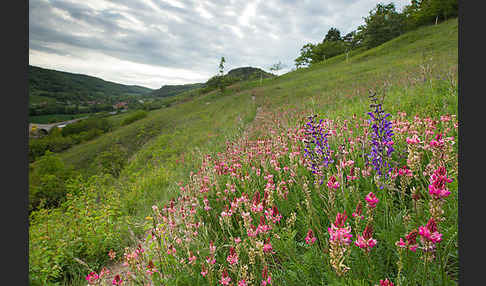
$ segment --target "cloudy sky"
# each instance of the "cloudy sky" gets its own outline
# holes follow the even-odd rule
[[[364,23],[363,19],[376,4],[394,2],[398,11],[408,4],[409,0],[380,1],[376,0],[223,0],[173,0],[29,0],[29,64],[46,68],[95,76],[106,80],[129,85],[139,85],[156,89],[165,84],[179,84],[204,82],[217,73],[220,59],[225,56],[225,72],[237,67],[248,66],[258,67],[268,71],[270,66],[280,61],[287,67],[280,74],[294,67],[294,60],[304,44],[321,42],[330,27],[337,27],[343,36]]]

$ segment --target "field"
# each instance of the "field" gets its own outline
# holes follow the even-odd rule
[[[32,285],[85,284],[87,279],[103,285],[122,280],[123,285],[268,285],[384,285],[386,279],[398,285],[456,285],[458,270],[457,235],[457,42],[458,21],[453,19],[436,26],[427,26],[401,36],[373,49],[335,57],[315,66],[291,72],[277,78],[243,83],[227,88],[223,95],[216,92],[190,97],[170,107],[152,111],[144,118],[61,153],[59,158],[83,172],[84,176],[70,182],[68,200],[58,209],[33,212],[30,219],[29,272]],[[128,160],[119,177],[94,174],[90,165],[96,154],[110,149],[115,142],[125,151]],[[377,105],[372,108],[370,95],[375,93]]]

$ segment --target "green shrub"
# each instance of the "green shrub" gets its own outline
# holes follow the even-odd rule
[[[137,111],[126,118],[122,121],[121,125],[124,126],[134,122],[143,118],[147,116],[147,112],[143,110],[139,110]]]

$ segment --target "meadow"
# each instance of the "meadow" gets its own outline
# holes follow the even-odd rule
[[[216,92],[190,97],[170,107],[148,112],[146,117],[87,142],[73,147],[59,155],[64,162],[82,170],[85,175],[69,181],[67,199],[59,208],[31,213],[29,229],[29,277],[33,285],[179,285],[456,285],[459,266],[457,248],[457,60],[457,18],[438,25],[424,27],[405,34],[373,49],[335,57],[309,68],[299,69],[279,77],[242,83],[227,88],[223,95]],[[96,154],[110,149],[114,142],[126,153],[127,160],[118,177],[97,174],[91,166]]]

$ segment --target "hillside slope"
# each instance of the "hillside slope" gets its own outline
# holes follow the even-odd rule
[[[29,65],[28,72],[29,96],[35,95],[45,97],[57,99],[59,101],[66,101],[79,102],[91,100],[103,100],[109,98],[115,98],[124,95],[143,95],[149,93],[153,89],[134,85],[125,85],[108,81],[95,77],[81,74],[77,74],[47,69]]]
[[[195,84],[174,85],[165,85],[163,86],[159,89],[153,91],[148,94],[150,96],[161,97],[165,97],[174,96],[182,93],[188,91],[199,88],[204,87],[204,83],[193,83]]]
[[[242,265],[249,265],[256,284],[261,284],[264,263],[275,285],[317,284],[338,285],[374,285],[387,277],[397,282],[397,257],[395,242],[413,227],[426,224],[429,213],[427,200],[420,201],[423,213],[405,222],[405,214],[414,213],[413,207],[403,205],[400,196],[384,195],[369,177],[363,177],[351,188],[337,192],[337,211],[349,214],[349,221],[358,201],[371,191],[379,197],[374,236],[379,242],[369,257],[354,245],[348,263],[351,267],[349,278],[337,277],[329,261],[328,235],[326,231],[334,218],[325,214],[327,189],[316,191],[318,184],[312,184],[312,175],[303,164],[304,158],[290,152],[299,152],[298,131],[313,113],[335,124],[334,130],[343,135],[331,142],[333,150],[349,151],[351,138],[357,147],[356,134],[362,135],[365,120],[369,109],[368,89],[387,90],[383,108],[405,125],[415,120],[425,125],[443,120],[449,129],[447,134],[457,139],[451,116],[457,115],[457,18],[438,25],[425,27],[401,36],[376,48],[348,56],[338,56],[311,68],[300,69],[273,79],[247,81],[236,88],[229,87],[221,94],[215,92],[192,97],[188,101],[163,109],[150,112],[146,118],[61,154],[64,163],[87,169],[95,155],[107,150],[116,142],[124,149],[128,158],[119,179],[96,177],[71,183],[70,188],[74,194],[59,211],[33,214],[30,227],[29,260],[31,279],[58,281],[76,273],[89,273],[71,257],[81,258],[98,271],[108,263],[107,252],[113,249],[121,259],[125,245],[141,243],[149,255],[157,256],[143,234],[155,224],[152,205],[156,205],[162,212],[173,198],[178,214],[192,209],[186,202],[196,204],[196,213],[187,214],[188,224],[176,225],[178,231],[192,239],[181,246],[172,235],[170,242],[177,251],[177,261],[163,249],[163,260],[152,261],[169,276],[165,282],[196,285],[209,285],[208,279],[219,280],[222,274],[215,271],[206,278],[201,276],[211,240],[217,247],[217,266],[227,270],[233,281],[239,281],[241,272],[230,270],[227,260],[230,245],[236,249]],[[245,193],[250,201],[258,191],[263,199],[263,192],[267,187],[279,190],[274,199],[288,228],[275,225],[269,241],[272,245],[271,254],[253,252],[254,257],[264,256],[256,265],[248,262],[248,250],[257,248],[245,231],[234,228],[239,223],[227,224],[220,214],[234,208],[227,203]],[[445,240],[440,246],[440,263],[424,266],[416,254],[408,255],[402,274],[419,285],[429,274],[443,285],[453,285],[457,277],[457,184],[450,187],[453,196],[443,205],[447,220],[439,226]],[[367,171],[356,149],[348,154],[359,169]],[[312,247],[305,242],[311,227],[317,240]],[[188,230],[197,222],[205,227],[192,237]],[[421,176],[413,183],[425,190],[428,177]],[[136,242],[130,241],[129,227],[142,238]],[[404,135],[396,139],[397,148],[406,146]],[[244,247],[236,246],[228,237],[241,238]],[[192,255],[197,255],[194,266],[184,263]],[[405,155],[396,155],[401,164],[407,164]],[[312,191],[312,198],[306,197],[305,183]],[[74,277],[74,283],[85,283],[84,277]],[[289,201],[282,197],[286,189],[290,191]],[[258,237],[260,248],[268,237]],[[254,224],[263,221],[252,213]],[[372,258],[374,268],[365,262]],[[363,123],[355,129],[351,123]],[[451,167],[450,171],[455,180],[457,176]],[[428,199],[428,193],[424,191],[421,196]],[[188,201],[181,193],[192,197]],[[284,166],[293,171],[286,173]],[[339,168],[333,165],[333,173]]]

